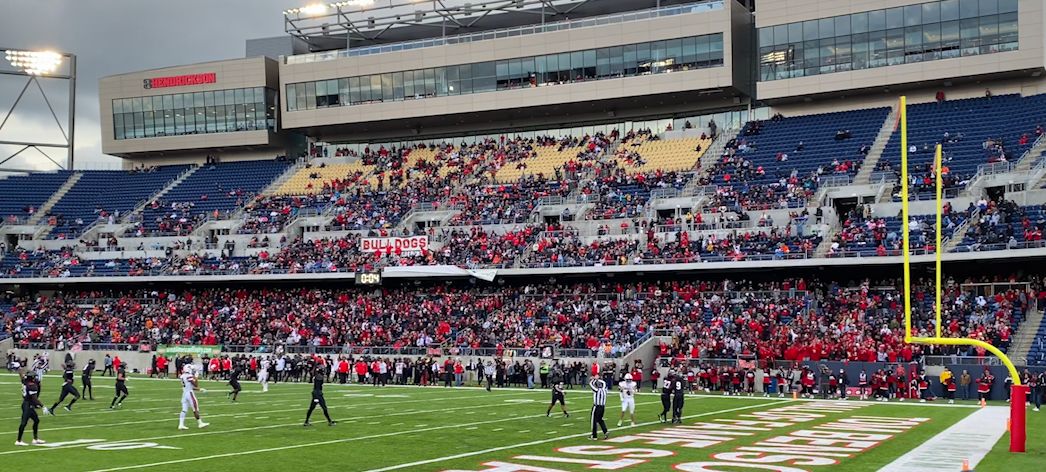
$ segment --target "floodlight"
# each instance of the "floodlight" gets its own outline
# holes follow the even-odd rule
[[[7,50],[5,53],[5,58],[12,66],[21,70],[30,75],[47,75],[56,71],[62,62],[62,55],[56,52],[50,51],[31,51]]]

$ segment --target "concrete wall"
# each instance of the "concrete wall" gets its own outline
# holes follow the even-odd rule
[[[233,148],[247,146],[264,147],[273,144],[273,134],[266,130],[115,140],[113,128],[112,99],[141,97],[179,93],[209,91],[254,87],[278,88],[278,69],[276,61],[263,57],[250,58],[211,62],[141,71],[105,77],[99,80],[100,119],[102,134],[102,149],[106,154],[123,155],[138,153],[155,153],[167,151],[201,150],[212,148]],[[204,73],[217,73],[216,83],[189,86],[148,89],[143,88],[143,79]]]

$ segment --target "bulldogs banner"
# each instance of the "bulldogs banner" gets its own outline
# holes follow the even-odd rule
[[[362,238],[360,244],[360,251],[366,253],[373,253],[379,251],[396,253],[398,248],[404,255],[420,255],[422,251],[427,249],[428,241],[428,236],[413,236],[409,237],[375,238]]]

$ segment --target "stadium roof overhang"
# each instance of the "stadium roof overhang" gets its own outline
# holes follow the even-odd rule
[[[714,89],[696,90],[591,101],[519,108],[510,108],[480,112],[416,116],[406,119],[368,121],[293,129],[317,140],[333,143],[346,142],[375,142],[452,137],[492,133],[500,133],[563,128],[628,121],[664,118],[670,116],[689,116],[735,109],[746,106],[744,94],[731,87]]]
[[[313,51],[344,49],[349,45],[356,47],[446,36],[590,17],[678,4],[699,3],[691,0],[423,0],[353,0],[334,3],[320,3],[285,11],[284,16],[286,33],[304,40]]]

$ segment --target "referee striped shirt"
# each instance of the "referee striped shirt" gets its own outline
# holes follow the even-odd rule
[[[593,392],[593,406],[605,406],[607,398],[607,389],[606,384],[603,380],[595,379],[590,382],[590,387]]]

